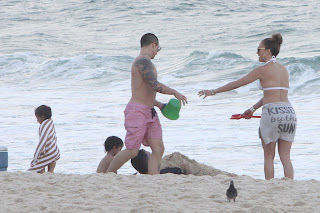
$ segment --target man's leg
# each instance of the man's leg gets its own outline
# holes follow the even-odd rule
[[[118,153],[111,162],[107,171],[108,172],[112,172],[117,173],[117,170],[121,167],[129,160],[136,156],[137,156],[139,149],[125,149]]]
[[[262,146],[264,150],[264,166],[265,178],[266,180],[270,180],[270,179],[274,178],[274,163],[275,151],[276,143],[274,142],[270,142],[269,144],[265,144],[262,138],[261,139]]]
[[[164,145],[162,139],[149,139],[148,142],[149,145],[152,151],[152,152],[149,158],[148,167],[148,174],[155,175],[153,174],[158,174],[160,173],[159,170],[160,165],[164,151]]]
[[[278,154],[279,152],[280,159],[284,168],[284,176],[290,178],[290,179],[294,179],[294,172],[290,157],[290,152],[292,144],[292,142],[290,142],[279,139],[278,146]]]

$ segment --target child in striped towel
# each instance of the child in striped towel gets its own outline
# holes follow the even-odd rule
[[[39,173],[44,173],[47,166],[49,172],[53,173],[56,165],[56,161],[60,158],[60,154],[59,150],[57,146],[57,139],[55,130],[53,122],[51,119],[52,114],[50,106],[40,105],[35,111],[35,115],[37,120],[40,124],[39,131],[39,143],[37,147],[32,161],[30,167],[27,171],[35,171]]]

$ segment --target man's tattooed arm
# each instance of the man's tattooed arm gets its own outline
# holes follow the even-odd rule
[[[163,93],[163,87],[164,85],[157,81],[157,78],[153,71],[153,65],[150,60],[149,60],[145,58],[141,58],[136,61],[135,64],[142,75],[143,78],[156,92]]]

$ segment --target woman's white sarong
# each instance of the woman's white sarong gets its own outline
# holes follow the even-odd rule
[[[275,142],[281,139],[289,142],[293,142],[295,136],[297,125],[297,121],[295,112],[290,102],[276,102],[274,103],[265,104],[262,109],[262,116],[260,122],[260,138],[262,138],[265,144],[269,144],[271,142]]]

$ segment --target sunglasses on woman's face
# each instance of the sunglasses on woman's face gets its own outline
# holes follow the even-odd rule
[[[258,54],[260,50],[265,50],[267,48],[257,48],[257,52]]]

